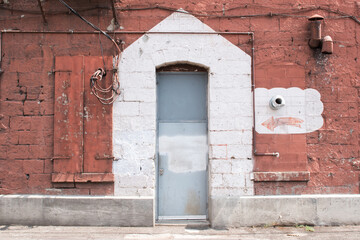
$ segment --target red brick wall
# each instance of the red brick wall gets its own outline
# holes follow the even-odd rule
[[[281,136],[259,136],[259,149],[263,143],[264,150],[268,150],[280,152],[279,167],[286,161],[286,171],[302,169],[310,172],[310,182],[256,182],[256,194],[346,193],[359,193],[359,131],[358,127],[360,75],[359,58],[360,24],[349,18],[339,18],[341,15],[323,9],[339,10],[350,15],[360,16],[359,2],[350,0],[324,1],[285,1],[281,0],[263,1],[256,0],[230,1],[212,1],[208,0],[194,1],[145,1],[123,0],[115,1],[118,8],[153,7],[157,5],[176,9],[181,8],[193,13],[210,15],[197,17],[217,31],[255,31],[255,75],[260,87],[283,87],[296,86],[302,88],[313,88],[319,91],[324,105],[324,126],[319,130],[309,134]],[[0,194],[19,193],[63,194],[112,194],[112,184],[95,184],[83,183],[61,186],[52,184],[51,179],[53,150],[54,60],[56,56],[101,56],[98,34],[38,34],[2,33],[2,55],[0,83]],[[44,25],[40,14],[32,14],[32,11],[40,12],[36,1],[19,0],[0,5],[0,29],[68,31],[84,31],[92,29],[76,17],[72,15],[57,1],[47,1],[43,2],[48,24]],[[128,31],[147,31],[172,12],[161,9],[154,9],[126,11],[118,9],[117,14],[121,26]],[[330,35],[334,41],[334,53],[330,55],[322,55],[319,49],[314,50],[309,48],[307,43],[309,36],[307,17],[317,13],[325,17],[323,24],[323,36]],[[67,1],[76,9],[91,8],[80,13],[104,30],[110,23],[112,13],[108,1],[85,0],[77,1]],[[279,72],[267,68],[280,63],[295,65],[303,71],[300,78],[292,71],[286,73],[292,80],[278,81]],[[233,43],[250,54],[251,46],[248,36],[225,36]],[[271,167],[266,167],[268,157],[256,157],[255,168],[271,171]],[[110,56],[113,52],[113,48],[107,39],[101,37],[104,55]],[[116,35],[125,41],[125,48],[141,35],[132,34]],[[256,15],[267,14],[274,16],[258,16],[239,18],[227,18],[222,15]],[[274,13],[285,13],[302,17],[276,17]],[[292,151],[288,151],[289,142],[298,146]],[[4,8],[22,9],[26,12],[5,10]],[[318,7],[324,8],[310,11],[306,9]],[[60,11],[64,13],[53,14]]]

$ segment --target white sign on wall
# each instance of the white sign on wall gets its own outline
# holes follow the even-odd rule
[[[292,88],[271,88],[273,89],[259,88],[255,88],[255,104],[256,124],[255,128],[258,133],[265,134],[295,134],[312,132],[321,128],[323,124],[323,119],[321,115],[323,111],[323,104],[320,99],[321,95],[317,90],[309,88],[304,90],[294,87]],[[278,109],[272,109],[269,103],[272,98],[277,95],[282,97],[286,104]]]

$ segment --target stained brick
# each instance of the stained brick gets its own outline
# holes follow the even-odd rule
[[[53,154],[53,148],[52,146],[44,145],[29,145],[29,151],[31,158],[38,158],[42,159],[47,158],[52,158]]]
[[[23,163],[23,171],[28,174],[39,174],[44,173],[44,161],[42,160],[24,160]]]
[[[46,74],[27,72],[25,73],[18,73],[19,84],[20,86],[33,87],[41,87],[43,83],[43,79],[47,79],[48,78],[48,74],[46,72]]]
[[[43,68],[43,59],[39,58],[25,59],[17,59],[15,58],[11,60],[9,68],[7,70],[11,72],[18,72],[22,73],[31,72],[41,72]]]
[[[43,115],[53,115],[54,113],[54,105],[52,101],[51,103],[51,101],[47,99],[48,100],[40,102],[40,114]]]
[[[7,151],[8,147],[4,145],[0,145],[0,160],[8,159],[7,158]]]
[[[27,159],[32,157],[32,153],[29,150],[29,146],[27,145],[12,145],[8,150],[8,158],[11,159]]]
[[[42,136],[42,132],[34,131],[19,131],[18,134],[18,143],[23,145],[28,144],[28,145],[31,144],[35,145],[40,144],[45,144]]]
[[[18,116],[16,117],[11,117],[10,120],[10,128],[13,130],[30,130],[31,128],[31,117],[23,116]]]
[[[40,113],[40,102],[38,101],[25,101],[24,106],[24,115],[39,115]]]
[[[53,130],[53,125],[54,125],[53,121],[53,116],[34,116],[32,117],[31,118],[31,130],[51,131]]]
[[[39,86],[27,86],[27,98],[25,99],[30,100],[35,100],[39,99],[39,96],[41,92],[41,87]]]
[[[279,19],[275,18],[270,18],[264,17],[262,18],[254,18],[250,20],[250,30],[253,31],[279,31]]]
[[[24,111],[24,109],[23,102],[19,101],[2,101],[1,104],[2,114],[4,114],[8,116],[12,116],[23,115]]]
[[[354,102],[358,101],[357,89],[348,87],[342,87],[338,89],[338,101],[341,102]]]
[[[29,174],[27,181],[27,185],[29,188],[33,188],[44,189],[49,188],[52,186],[51,183],[51,174]]]

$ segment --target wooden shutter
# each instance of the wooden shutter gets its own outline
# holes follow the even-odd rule
[[[55,58],[55,82],[54,125],[54,150],[52,182],[113,182],[112,165],[112,105],[102,105],[91,92],[90,87],[90,77],[95,70],[103,65],[102,57],[78,56],[64,56]],[[108,68],[112,66],[112,58],[107,56],[106,61]],[[103,84],[110,84],[111,80],[110,71]]]

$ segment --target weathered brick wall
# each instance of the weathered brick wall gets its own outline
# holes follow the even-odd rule
[[[2,128],[0,132],[0,194],[21,193],[56,194],[107,195],[112,193],[113,189],[112,184],[95,184],[91,183],[65,184],[59,184],[53,185],[51,181],[53,149],[54,115],[54,104],[55,56],[74,56],[78,55],[101,56],[98,34],[87,35],[67,34],[20,34],[2,33],[2,57],[1,68],[3,72],[0,77],[1,90],[0,94],[1,100],[0,111]],[[41,15],[30,14],[26,11],[39,11],[37,5],[28,1],[11,1],[9,5],[3,3],[2,7],[12,7],[18,9],[24,9],[26,12],[14,12],[6,10],[1,10],[1,29],[42,30],[90,30],[92,29],[68,14],[54,15],[47,16],[48,25],[43,25]],[[105,28],[105,23],[99,23],[99,15],[104,15],[103,21],[110,22],[110,16],[106,17],[108,11],[94,10],[86,12],[87,18]],[[44,8],[50,11],[67,11],[59,4],[47,1]],[[102,38],[102,44],[104,48],[104,55],[110,56],[113,52],[108,41]],[[83,5],[84,1],[78,5]]]
[[[295,151],[296,155],[290,162],[300,156],[310,174],[310,182],[259,182],[255,184],[255,194],[345,193],[359,193],[359,131],[358,127],[360,74],[359,59],[360,24],[349,17],[342,18],[340,14],[325,9],[337,10],[360,18],[360,2],[351,0],[325,1],[261,1],[255,0],[233,1],[128,1],[116,1],[116,8],[127,8],[163,6],[176,9],[181,8],[193,13],[197,17],[216,31],[253,31],[255,35],[255,76],[259,76],[259,82],[272,78],[272,87],[296,86],[302,88],[313,88],[321,92],[321,99],[324,104],[324,125],[320,130],[298,136],[292,135],[285,140],[272,136],[282,143],[278,145],[263,140],[266,149],[284,153],[296,139],[306,140],[305,151]],[[112,185],[83,183],[72,186],[54,186],[51,182],[53,147],[54,79],[54,56],[101,55],[98,34],[40,34],[2,33],[1,89],[0,130],[0,193],[86,194],[112,194]],[[76,17],[68,13],[66,9],[56,1],[47,1],[43,2],[48,24],[44,25],[40,14],[32,14],[32,11],[40,11],[35,1],[10,1],[10,4],[0,4],[0,29],[5,29],[66,31],[70,30],[81,31],[92,29]],[[124,30],[143,31],[149,30],[172,12],[157,8],[140,10],[117,10],[118,21]],[[309,36],[307,17],[316,13],[323,15],[323,36],[330,35],[334,40],[334,53],[330,55],[321,54],[319,49],[311,50],[307,43]],[[83,0],[81,1],[67,1],[76,9],[91,8],[80,13],[104,30],[108,27],[112,18],[111,6],[102,1]],[[305,84],[299,86],[297,82],[284,84],[275,71],[271,72],[261,80],[261,66],[274,65],[279,62],[296,64],[304,69]],[[250,54],[251,44],[247,36],[225,36],[231,42]],[[124,41],[126,47],[142,35],[131,34],[116,35]],[[109,41],[101,37],[104,55],[112,55],[113,49]],[[257,16],[238,18],[223,17],[226,15],[256,15],[269,13],[269,16]],[[299,16],[295,17],[275,16],[275,12]],[[5,10],[1,8],[22,9],[26,12]],[[310,11],[306,9],[318,7],[324,8]],[[64,13],[53,14],[60,11]],[[201,16],[207,14],[213,16]]]

